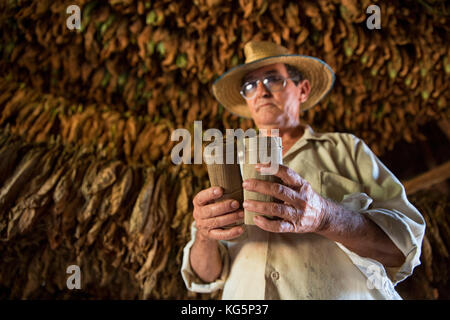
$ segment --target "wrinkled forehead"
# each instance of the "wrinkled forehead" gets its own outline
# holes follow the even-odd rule
[[[261,67],[246,74],[243,79],[242,83],[244,83],[248,81],[254,80],[263,76],[265,76],[273,74],[285,76],[286,70],[284,64],[280,63],[276,63],[278,64],[273,64],[262,67]]]

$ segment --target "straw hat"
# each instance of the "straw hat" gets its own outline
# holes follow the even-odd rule
[[[240,91],[242,84],[242,80],[246,74],[261,67],[276,63],[283,63],[288,64],[298,69],[305,77],[310,82],[311,90],[307,100],[301,106],[302,111],[309,109],[315,105],[329,92],[333,85],[335,78],[334,73],[330,66],[323,61],[317,58],[298,54],[290,54],[287,48],[271,42],[263,41],[249,41],[244,48],[244,53],[246,58],[245,63],[235,67],[225,73],[215,81],[212,88],[215,98],[226,108],[233,113],[246,118],[251,118],[251,114],[244,98],[240,95]]]

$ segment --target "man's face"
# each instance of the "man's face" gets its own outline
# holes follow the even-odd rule
[[[309,83],[305,80],[297,85],[291,80],[287,80],[285,87],[278,91],[274,92],[269,91],[262,83],[262,79],[268,76],[280,76],[284,78],[289,78],[285,65],[280,63],[262,67],[256,70],[251,72],[244,77],[244,82],[260,79],[261,80],[258,84],[254,96],[246,99],[248,105],[253,119],[258,128],[283,128],[291,125],[295,122],[299,122],[299,109],[300,103],[305,102],[309,92]]]

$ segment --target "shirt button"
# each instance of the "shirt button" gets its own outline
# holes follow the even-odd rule
[[[271,274],[272,279],[274,280],[278,280],[279,278],[279,273],[275,271],[274,270]]]

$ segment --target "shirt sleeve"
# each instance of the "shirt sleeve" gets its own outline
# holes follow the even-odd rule
[[[376,156],[361,139],[352,135],[355,166],[359,174],[360,182],[364,187],[364,193],[358,193],[345,196],[341,203],[344,207],[360,212],[379,226],[406,257],[403,265],[397,268],[386,268],[379,262],[368,258],[364,258],[349,250],[342,245],[338,244],[347,254],[355,265],[368,277],[368,286],[377,286],[382,285],[389,294],[395,295],[393,288],[397,283],[403,280],[413,273],[413,269],[420,264],[421,247],[425,231],[425,222],[419,211],[408,201],[405,190],[402,184]]]
[[[219,278],[213,282],[207,283],[201,280],[195,273],[192,269],[190,263],[190,250],[194,243],[196,235],[197,229],[194,220],[191,226],[191,239],[186,245],[183,250],[183,257],[181,271],[182,277],[188,290],[195,292],[202,293],[210,293],[223,288],[229,272],[230,264],[227,248],[223,242],[219,241],[219,252],[222,259],[223,266],[221,274]]]

